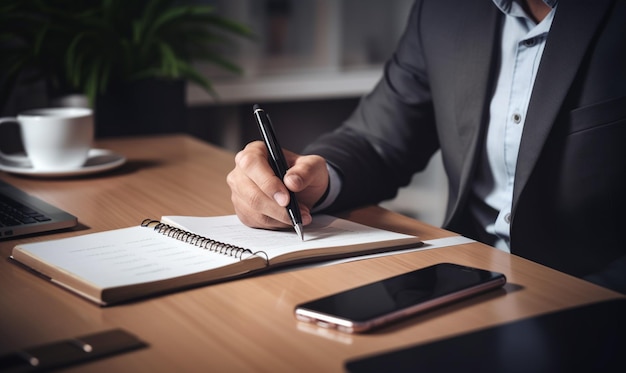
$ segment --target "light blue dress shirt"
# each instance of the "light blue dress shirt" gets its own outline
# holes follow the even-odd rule
[[[486,140],[475,181],[472,190],[476,198],[472,199],[471,211],[493,240],[490,244],[502,250],[509,251],[511,213],[514,179],[519,148],[529,102],[536,75],[547,37],[555,13],[556,1],[543,0],[553,10],[538,24],[528,16],[520,4],[513,0],[492,0],[505,15],[502,27],[502,38],[500,56],[500,68],[496,85],[490,108],[490,117]]]
[[[490,106],[490,118],[487,136],[476,179],[472,188],[475,197],[470,207],[472,212],[493,240],[487,243],[505,251],[509,251],[510,231],[509,227],[513,192],[513,186],[517,157],[529,101],[541,57],[556,8],[557,0],[543,0],[553,10],[538,24],[528,16],[517,0],[491,0],[505,15],[502,26],[502,35],[500,63],[496,88]],[[330,205],[337,197],[341,188],[341,179],[335,169],[328,165],[330,176],[330,187],[327,198],[313,210],[321,210]]]

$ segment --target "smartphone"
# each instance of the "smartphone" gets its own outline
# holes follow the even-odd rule
[[[480,293],[501,287],[506,283],[506,277],[501,273],[450,263],[440,263],[434,265],[388,278],[297,305],[295,309],[295,315],[298,320],[349,333],[364,332],[430,309]]]

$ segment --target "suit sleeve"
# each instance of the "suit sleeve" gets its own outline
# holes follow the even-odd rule
[[[407,185],[414,173],[424,169],[439,146],[436,129],[427,71],[422,53],[419,25],[421,2],[417,1],[413,7],[407,26],[394,54],[385,66],[383,76],[372,92],[362,98],[356,110],[346,122],[336,130],[321,137],[305,149],[304,153],[321,155],[337,170],[342,180],[342,188],[337,199],[328,210],[341,210],[378,202],[394,197],[399,187]]]

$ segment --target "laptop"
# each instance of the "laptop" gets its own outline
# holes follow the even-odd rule
[[[0,240],[29,234],[47,232],[60,229],[73,227],[77,225],[78,219],[74,216],[53,205],[49,204],[38,198],[28,194],[12,185],[0,180]]]

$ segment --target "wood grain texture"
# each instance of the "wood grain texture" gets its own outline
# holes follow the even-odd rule
[[[258,372],[342,372],[344,361],[354,357],[441,338],[547,312],[622,296],[613,292],[479,243],[461,245],[319,267],[300,267],[182,291],[107,308],[99,308],[3,259],[0,266],[0,354],[30,346],[114,328],[124,328],[149,344],[149,348],[67,369],[78,372],[144,371],[157,372],[181,371]],[[26,178],[1,173],[1,178],[61,207],[78,216],[81,226],[73,231],[10,240],[0,241],[0,254],[6,259],[15,243],[42,240],[117,228],[138,224],[146,217],[157,218],[163,215],[221,215],[234,213],[225,177],[233,166],[233,154],[184,135],[112,139],[98,142],[97,146],[124,154],[128,159],[127,165],[108,173],[89,177],[54,180]],[[447,261],[503,272],[510,282],[503,289],[437,310],[364,335],[349,335],[298,323],[293,316],[294,307],[301,302],[428,265]],[[376,207],[369,207],[342,214],[346,218],[379,227],[417,235],[426,240],[455,235],[449,232]]]

